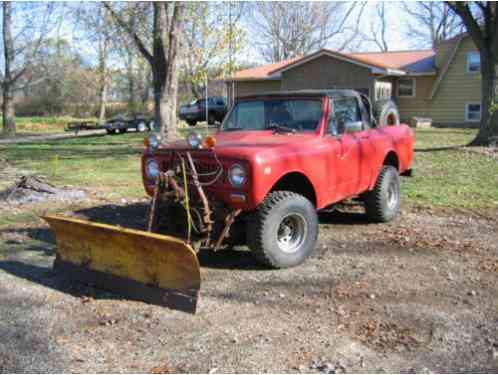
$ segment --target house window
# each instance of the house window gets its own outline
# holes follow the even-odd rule
[[[471,122],[479,122],[481,119],[481,104],[479,103],[467,103],[465,109],[465,120]]]
[[[468,52],[467,57],[467,72],[470,73],[475,73],[480,72],[480,54],[475,51],[471,51],[473,52]]]
[[[415,97],[415,79],[411,78],[407,78],[409,79],[399,79],[398,82],[398,96],[401,97]]]

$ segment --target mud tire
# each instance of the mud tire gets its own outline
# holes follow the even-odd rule
[[[400,183],[398,171],[394,166],[384,166],[378,176],[374,189],[366,193],[364,197],[366,212],[371,221],[378,222],[388,222],[393,220],[398,215],[400,207]]]
[[[377,122],[377,126],[380,127],[391,126],[395,126],[400,124],[400,117],[398,109],[395,103],[391,100],[378,100],[374,105],[374,115]]]
[[[315,207],[310,201],[301,195],[288,191],[275,191],[268,194],[264,201],[258,207],[252,217],[248,222],[248,244],[257,260],[264,265],[273,268],[286,268],[295,266],[301,263],[311,254],[315,247],[318,234],[318,219]],[[299,223],[305,227],[303,231],[302,238],[297,241],[297,244],[292,251],[284,251],[280,245],[279,238],[280,229],[286,219],[294,217],[298,218]]]

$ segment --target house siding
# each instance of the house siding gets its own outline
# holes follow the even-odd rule
[[[250,95],[259,94],[264,92],[277,91],[281,90],[281,80],[264,80],[258,81],[254,81],[243,81],[227,82],[227,94],[228,98],[232,99],[232,89],[235,88],[235,97],[245,96]]]
[[[465,107],[466,103],[481,102],[481,78],[479,73],[467,73],[467,53],[477,50],[470,37],[467,37],[462,41],[456,54],[437,90],[432,100],[428,100],[436,77],[416,77],[416,98],[398,98],[399,107],[401,115],[403,121],[408,121],[412,116],[430,117],[435,124],[448,125],[471,125],[476,126],[476,122],[465,122]]]
[[[348,88],[357,89],[367,89],[372,90],[374,80],[370,69],[365,67],[360,66],[328,56],[323,56],[297,66],[282,73],[282,89],[287,90],[316,89],[344,89]]]

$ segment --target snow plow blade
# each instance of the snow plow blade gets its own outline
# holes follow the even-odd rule
[[[42,218],[47,221],[56,235],[57,248],[54,270],[69,278],[117,293],[127,298],[168,307],[191,313],[195,313],[200,287],[200,267],[195,251],[181,239],[158,234],[70,218],[54,216],[46,216]]]

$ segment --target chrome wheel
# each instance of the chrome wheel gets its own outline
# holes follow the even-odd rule
[[[145,122],[142,121],[138,123],[137,128],[138,132],[145,132],[147,130],[147,126],[146,126]]]
[[[284,217],[279,225],[277,233],[277,242],[280,250],[286,253],[293,253],[299,250],[299,249],[303,243],[307,233],[307,227],[306,222],[303,216],[297,213],[293,213]]]

